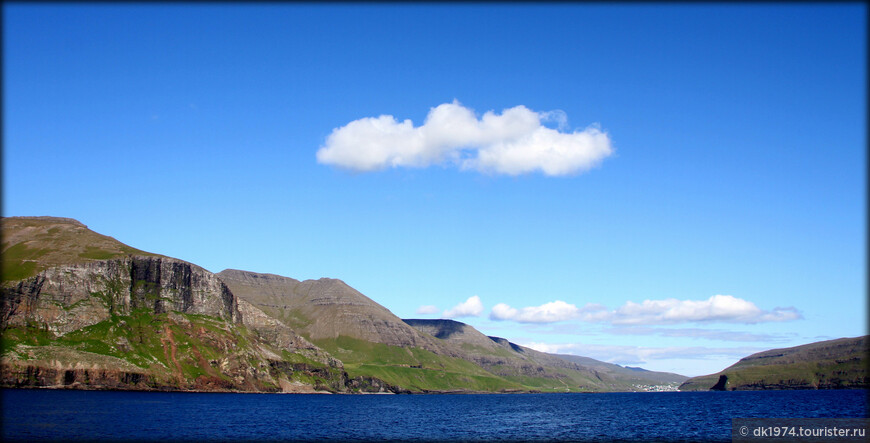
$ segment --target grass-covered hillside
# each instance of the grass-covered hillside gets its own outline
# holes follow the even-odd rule
[[[680,386],[680,390],[753,390],[776,389],[823,389],[870,388],[870,371],[868,371],[868,341],[867,336],[847,338],[818,342],[790,348],[775,349],[754,354],[744,358],[719,373],[691,378]]]
[[[288,277],[235,270],[226,270],[217,274],[236,295],[278,320],[290,325],[303,336],[342,361],[350,375],[377,377],[388,383],[414,392],[437,391],[512,391],[573,392],[624,391],[641,390],[643,386],[674,383],[660,383],[652,377],[634,376],[628,378],[617,374],[603,373],[561,358],[518,346],[501,339],[488,337],[467,324],[450,320],[402,320],[387,309],[339,280],[329,279],[299,281]]]
[[[316,353],[309,358],[303,353],[276,349],[259,340],[255,333],[242,326],[204,315],[176,313],[155,314],[142,308],[127,315],[117,315],[103,321],[63,335],[54,334],[35,324],[7,328],[2,334],[3,385],[11,387],[54,386],[127,389],[281,391],[295,386],[302,390],[342,390],[342,370],[316,360]]]
[[[53,217],[3,217],[2,222],[2,266],[0,272],[3,282],[15,281],[34,276],[40,271],[49,267],[122,257],[127,255],[158,256],[126,245],[113,238],[93,232],[83,224],[73,219]]]

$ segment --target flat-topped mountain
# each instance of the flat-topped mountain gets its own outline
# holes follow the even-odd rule
[[[868,367],[870,347],[867,336],[851,338],[844,338],[812,343],[795,347],[763,351],[744,358],[719,373],[691,378],[680,386],[680,390],[754,390],[777,389],[821,389],[870,388],[870,371]]]

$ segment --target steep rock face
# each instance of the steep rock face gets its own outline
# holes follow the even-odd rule
[[[155,387],[155,380],[144,369],[118,358],[53,346],[16,346],[14,353],[20,358],[13,358],[9,355],[4,355],[0,362],[0,385],[7,387],[39,387],[43,386],[96,389],[146,389]]]
[[[191,263],[135,249],[105,235],[98,234],[76,220],[53,217],[3,217],[2,222],[2,284],[0,288],[0,324],[4,340],[0,363],[0,385],[7,387],[49,387],[88,389],[130,389],[295,392],[329,391],[334,392],[379,391],[396,389],[372,377],[347,377],[343,363],[249,303],[239,300],[217,276]]]
[[[148,309],[157,314],[172,311],[213,316],[233,322],[241,322],[242,318],[234,295],[215,275],[202,268],[180,260],[162,257],[129,256],[125,258],[58,266],[43,270],[33,277],[4,285],[0,299],[0,327],[22,326],[29,322],[45,325],[52,332],[62,334],[101,322],[113,314],[125,315],[136,309]]]
[[[95,369],[73,369],[27,365],[4,366],[0,374],[0,383],[6,387],[22,388],[51,386],[76,389],[143,390],[153,388],[154,384],[150,376],[141,372],[130,372],[117,370]]]

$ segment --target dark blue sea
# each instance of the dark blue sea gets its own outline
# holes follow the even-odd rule
[[[321,395],[122,392],[43,390],[2,390],[2,440],[14,440],[161,440],[210,441],[226,440],[453,441],[731,441],[731,418],[752,417],[868,417],[868,390],[818,391],[687,392],[572,394],[393,395]]]

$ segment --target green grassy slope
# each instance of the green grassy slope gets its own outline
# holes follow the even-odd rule
[[[326,339],[314,340],[317,345],[344,362],[345,369],[351,377],[360,376],[375,377],[412,392],[439,391],[488,391],[527,390],[528,387],[495,375],[469,361],[459,358],[436,354],[423,348],[393,346],[380,343],[375,343],[350,337],[341,336],[334,339]]]
[[[725,390],[801,389],[821,389],[866,388],[870,387],[870,371],[868,371],[868,343],[867,336],[852,338],[845,338],[814,343],[790,348],[769,350],[746,357],[719,373],[691,378],[680,386],[680,390],[709,390],[717,383],[722,375],[727,377]]]
[[[512,343],[502,338],[486,336],[471,326],[454,320],[406,319],[406,323],[459,349],[462,357],[479,365],[491,373],[521,385],[525,388],[547,392],[633,391],[642,390],[644,386],[674,384],[687,378],[674,374],[666,374],[648,371],[635,371],[585,357],[563,356],[544,353]]]
[[[0,267],[0,276],[4,282],[20,280],[36,275],[39,271],[53,266],[79,263],[96,260],[103,260],[131,255],[154,256],[158,255],[139,250],[124,244],[113,238],[93,232],[76,220],[54,217],[3,217],[0,221],[2,225],[2,259]]]
[[[277,350],[258,340],[256,335],[243,326],[208,316],[175,312],[159,314],[141,308],[128,315],[114,315],[111,319],[59,336],[35,324],[8,328],[2,334],[2,354],[4,361],[4,385],[12,385],[6,378],[31,368],[45,368],[59,365],[66,368],[88,368],[98,371],[123,371],[148,375],[148,382],[135,388],[202,390],[281,391],[280,380],[310,384],[324,390],[339,390],[342,384],[342,371],[308,358],[303,354]],[[27,386],[26,379],[17,381]]]

